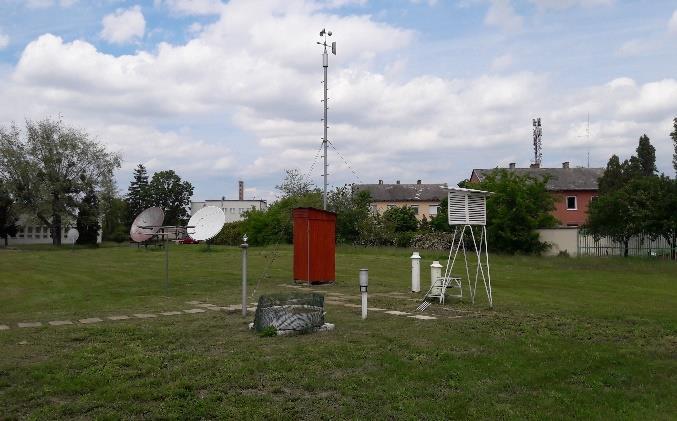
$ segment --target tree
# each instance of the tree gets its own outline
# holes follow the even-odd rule
[[[649,137],[645,134],[640,137],[638,145],[636,149],[641,175],[646,176],[651,176],[655,174],[657,170],[656,165],[655,147],[651,145]]]
[[[400,207],[396,206],[386,210],[383,214],[383,218],[386,224],[390,226],[392,231],[395,233],[412,232],[417,230],[418,222],[414,209],[408,206],[404,206]]]
[[[672,138],[674,151],[673,156],[672,163],[677,177],[677,117],[673,119],[673,132],[670,133],[670,137]]]
[[[615,191],[622,187],[625,183],[623,169],[623,167],[618,156],[614,154],[610,158],[603,173],[598,182],[599,192],[602,194]]]
[[[121,198],[117,197],[110,197],[108,201],[105,212],[103,213],[102,232],[103,241],[125,242],[129,237],[130,224],[129,221],[129,214],[127,202]]]
[[[368,191],[360,191],[353,195],[352,189],[347,186],[338,187],[328,193],[328,209],[337,214],[336,231],[337,242],[354,243],[358,240],[360,233],[360,229],[369,217],[370,211],[371,197]]]
[[[4,246],[7,247],[8,243],[8,237],[16,235],[17,231],[17,217],[14,208],[14,201],[9,192],[2,181],[0,179],[0,238],[4,239]]]
[[[0,179],[4,180],[20,209],[36,216],[39,221],[50,228],[54,245],[61,245],[62,218],[75,218],[77,206],[88,189],[96,190],[111,182],[114,170],[120,167],[120,158],[118,154],[108,152],[104,146],[93,140],[86,132],[49,119],[36,122],[26,120],[26,129],[23,133],[14,123],[8,128],[0,127]]]
[[[276,188],[281,194],[281,198],[292,197],[301,197],[316,192],[320,192],[320,189],[314,185],[312,181],[307,179],[304,175],[302,175],[295,169],[286,169],[285,171],[286,175],[281,185],[277,185]]]
[[[184,225],[189,218],[188,209],[190,205],[190,200],[193,194],[193,186],[187,181],[182,181],[180,177],[172,170],[157,172],[153,175],[148,187],[150,195],[150,205],[162,208],[165,214],[164,225]]]
[[[99,202],[96,194],[92,189],[88,190],[83,198],[78,205],[78,213],[76,223],[76,228],[80,234],[76,243],[83,245],[97,245],[97,238],[101,227],[99,221]]]
[[[557,220],[551,213],[554,208],[554,198],[546,189],[547,179],[540,180],[524,175],[520,175],[501,169],[493,172],[486,176],[483,181],[471,187],[494,193],[487,198],[487,234],[492,248],[509,253],[539,253],[547,249],[547,244],[540,241],[536,229],[553,227],[557,224]]]
[[[128,192],[126,199],[128,213],[127,222],[130,226],[135,217],[150,205],[151,201],[149,187],[147,170],[144,165],[138,163],[138,166],[134,169],[133,178],[129,185]]]
[[[431,218],[430,223],[431,226],[434,231],[443,232],[447,232],[451,231],[451,227],[448,222],[448,197],[445,197],[438,206],[437,210],[437,214]]]

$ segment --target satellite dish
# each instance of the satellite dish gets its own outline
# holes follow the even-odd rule
[[[67,238],[71,240],[72,244],[75,244],[79,237],[79,232],[77,229],[73,228],[69,229],[66,235],[67,235]]]
[[[208,240],[217,235],[220,231],[225,223],[225,215],[221,208],[213,206],[208,206],[200,209],[191,217],[188,223],[187,233],[193,240],[202,241]]]
[[[130,230],[130,236],[133,241],[138,242],[146,241],[152,238],[157,232],[161,226],[164,220],[164,212],[159,207],[153,207],[146,209],[135,218]]]

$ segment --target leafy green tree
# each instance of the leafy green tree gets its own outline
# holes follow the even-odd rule
[[[40,222],[50,228],[54,245],[61,245],[62,218],[75,218],[78,202],[83,198],[83,193],[90,189],[98,190],[111,183],[114,170],[120,167],[120,156],[107,151],[105,147],[92,139],[87,133],[76,128],[67,126],[58,121],[46,119],[35,122],[26,120],[26,130],[22,132],[14,123],[8,128],[0,127],[0,177],[6,184],[21,211],[35,215]]]
[[[150,205],[151,201],[147,170],[144,165],[138,163],[138,166],[134,169],[132,181],[130,183],[126,199],[126,207],[128,211],[127,220],[127,224],[131,225],[135,217]]]
[[[448,197],[445,197],[440,203],[437,210],[437,214],[431,218],[430,223],[431,226],[434,231],[443,232],[451,232],[451,227],[448,222]]]
[[[418,222],[415,211],[412,207],[406,206],[399,207],[395,206],[386,210],[383,214],[383,218],[386,224],[390,226],[393,232],[397,233],[417,231]]]
[[[343,186],[335,189],[328,193],[328,210],[337,213],[336,231],[337,241],[344,243],[354,243],[358,240],[360,233],[360,229],[369,217],[370,213],[371,195],[366,191],[360,191],[353,195],[352,189],[347,186]]]
[[[618,156],[614,154],[610,158],[603,174],[598,181],[599,191],[602,194],[615,191],[621,188],[625,183],[625,176],[623,171],[623,167]]]
[[[641,224],[641,231],[649,235],[653,238],[663,237],[669,243],[671,250],[671,259],[677,259],[677,210],[677,180],[662,175],[659,177],[648,177],[643,180],[634,193],[640,195],[644,198],[636,206],[638,223]]]
[[[101,227],[99,221],[99,202],[96,193],[91,189],[86,192],[83,198],[78,204],[78,212],[76,222],[76,227],[79,233],[77,243],[83,245],[96,245],[99,231]]]
[[[677,117],[673,119],[673,130],[670,134],[671,139],[672,137],[674,151],[673,156],[672,163],[677,177]]]
[[[297,169],[289,169],[285,170],[286,175],[282,183],[275,188],[281,193],[281,198],[294,197],[300,197],[308,195],[308,194],[320,192],[320,189],[314,185],[312,181],[308,179],[303,175],[299,173]]]
[[[165,214],[164,225],[185,225],[189,217],[188,209],[190,205],[190,201],[194,190],[192,185],[188,181],[184,181],[172,170],[154,172],[148,187],[150,199],[150,205],[162,208]]]
[[[8,246],[8,237],[16,235],[17,231],[17,215],[15,214],[14,201],[9,192],[5,187],[4,183],[0,179],[0,238],[4,239],[4,246]]]
[[[129,237],[129,230],[130,228],[128,206],[126,201],[124,199],[117,197],[110,197],[108,201],[103,217],[102,230],[103,241],[125,242]]]
[[[536,229],[553,227],[557,224],[557,220],[550,212],[555,209],[553,195],[548,192],[546,188],[547,179],[540,180],[524,175],[519,175],[504,169],[499,169],[487,175],[481,183],[472,185],[473,188],[489,191],[494,193],[487,198],[487,235],[492,248],[501,251],[511,253],[539,253],[547,249],[547,244],[540,241]]]
[[[636,150],[638,160],[641,174],[644,176],[651,176],[655,174],[657,170],[656,165],[655,147],[651,145],[649,137],[645,134],[640,137],[638,146]]]

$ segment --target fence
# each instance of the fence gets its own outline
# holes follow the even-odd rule
[[[623,256],[625,248],[623,243],[615,241],[608,237],[602,237],[596,240],[593,236],[578,230],[577,237],[577,256]],[[671,247],[668,241],[662,236],[652,240],[649,236],[640,235],[631,238],[628,243],[628,256],[641,256],[664,257],[669,259],[671,255]]]

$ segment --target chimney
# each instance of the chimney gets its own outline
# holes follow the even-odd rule
[[[381,179],[379,179],[378,182],[379,185],[382,185],[383,184],[383,180]]]
[[[538,163],[532,163],[531,165],[530,163],[530,168],[540,168],[540,164]]]
[[[562,168],[566,169],[570,168],[570,162],[568,161],[562,163]]]
[[[396,184],[400,185],[398,184],[400,184],[400,180],[396,180]]]
[[[515,169],[516,167],[516,163],[512,162],[510,163],[509,164],[509,169]]]
[[[417,184],[419,184],[420,185],[422,180],[418,179],[420,180],[417,180]]]
[[[244,181],[240,180],[239,183],[239,200],[242,201],[244,200]]]

